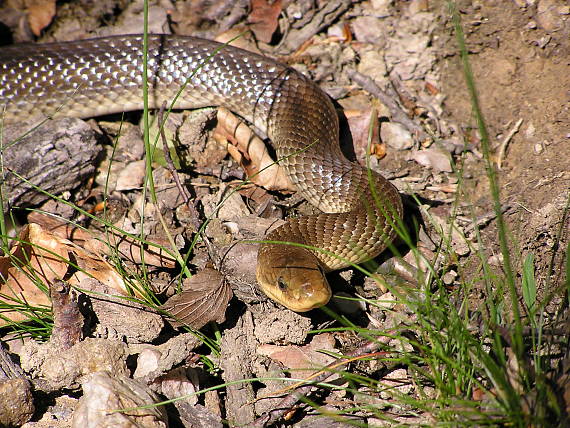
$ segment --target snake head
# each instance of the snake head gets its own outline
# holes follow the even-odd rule
[[[325,305],[330,299],[332,293],[326,278],[324,270],[318,260],[313,253],[304,248],[287,245],[266,244],[261,246],[258,256],[256,276],[261,289],[268,297],[294,311],[303,312]]]

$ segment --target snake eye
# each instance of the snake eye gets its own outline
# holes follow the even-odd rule
[[[281,277],[280,276],[277,280],[277,284],[280,290],[282,291],[286,291],[288,287],[286,281]]]

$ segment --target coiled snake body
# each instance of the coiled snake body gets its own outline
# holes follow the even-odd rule
[[[170,104],[182,86],[187,84],[176,102],[176,109],[222,105],[242,116],[271,139],[279,161],[302,196],[324,213],[316,215],[295,218],[267,235],[266,240],[292,242],[318,248],[325,252],[281,244],[262,244],[258,255],[257,278],[261,288],[270,297],[293,310],[305,311],[328,303],[331,292],[324,273],[372,258],[385,249],[395,236],[394,228],[402,214],[401,199],[395,187],[380,175],[372,172],[370,180],[367,170],[347,160],[341,153],[338,142],[338,118],[331,101],[318,87],[305,77],[291,69],[264,57],[239,49],[192,37],[149,35],[148,67],[150,108],[157,108],[165,101]],[[67,116],[86,117],[142,109],[143,36],[117,36],[76,42],[0,47],[0,108],[6,123],[35,116]]]

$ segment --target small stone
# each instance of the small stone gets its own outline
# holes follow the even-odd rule
[[[503,264],[503,255],[501,254],[495,254],[497,255],[493,255],[488,258],[488,264],[492,266],[502,266]]]
[[[532,20],[528,22],[526,26],[527,29],[536,29],[537,27],[537,23],[533,20]]]
[[[542,49],[543,49],[549,44],[551,40],[551,36],[544,36],[536,41],[538,47]]]
[[[137,360],[137,366],[134,373],[133,378],[140,378],[145,376],[149,374],[158,369],[160,359],[162,355],[161,352],[156,349],[148,348],[141,351]]]
[[[390,147],[397,150],[407,150],[413,147],[413,141],[411,133],[400,124],[393,122],[386,122],[382,123],[380,132],[381,140],[385,143]]]
[[[544,147],[543,147],[542,143],[536,143],[534,146],[534,150],[535,154],[540,154],[544,151]]]
[[[382,19],[371,16],[363,16],[355,18],[352,22],[352,30],[357,41],[367,43],[375,43],[384,37],[384,24]]]
[[[420,12],[425,12],[429,11],[429,4],[427,0],[412,0],[408,6],[408,10],[411,15],[414,15]]]
[[[126,427],[143,426],[151,428],[164,428],[168,427],[165,407],[153,405],[161,400],[142,382],[128,378],[127,376],[106,371],[102,371],[91,374],[82,385],[84,395],[80,399],[73,417],[72,428],[89,427]],[[128,412],[117,411],[129,408]]]
[[[360,62],[357,67],[357,71],[362,74],[366,75],[373,79],[375,83],[382,87],[388,83],[387,74],[388,74],[385,60],[382,54],[374,49],[367,49],[360,52]]]
[[[452,172],[453,170],[450,160],[449,154],[445,153],[437,148],[433,147],[428,149],[419,151],[414,151],[412,154],[412,159],[422,166],[431,168],[437,171],[444,172]]]
[[[0,381],[0,426],[21,426],[32,418],[35,409],[33,404],[32,387],[29,381],[24,377],[16,377],[18,378],[7,379]]]
[[[371,0],[371,3],[372,7],[377,14],[388,15],[389,15],[389,9],[393,2],[393,0]]]
[[[442,278],[445,285],[452,285],[457,277],[457,273],[454,271],[447,271],[443,276],[443,278]]]
[[[386,292],[376,300],[376,305],[380,308],[387,310],[390,310],[394,308],[397,303],[397,299],[390,292]]]
[[[380,397],[384,399],[388,399],[392,398],[396,393],[397,395],[404,394],[408,394],[413,390],[413,385],[409,379],[406,369],[397,369],[385,375],[383,379],[382,384],[386,389],[380,392]]]
[[[557,0],[540,0],[537,6],[536,19],[538,23],[542,28],[548,32],[556,31],[562,27],[562,19],[559,15],[559,12],[556,4]]]

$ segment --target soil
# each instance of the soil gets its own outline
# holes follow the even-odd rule
[[[459,2],[473,73],[492,145],[497,146],[518,121],[522,121],[519,131],[510,140],[498,177],[502,203],[517,207],[506,215],[515,262],[521,259],[515,255],[534,253],[538,276],[545,284],[557,235],[562,232],[561,246],[568,242],[568,217],[562,224],[564,208],[568,202],[570,183],[570,76],[568,70],[570,59],[570,24],[564,15],[551,13],[566,6],[561,2],[541,2],[536,6],[520,7],[529,2],[501,1],[485,2]],[[464,79],[460,79],[461,65],[459,58],[452,56],[441,61],[443,91],[446,95],[446,111],[451,117],[462,118],[464,125],[475,125],[474,120],[469,120],[472,110]],[[468,183],[471,201],[484,210],[491,210],[489,182],[479,173]],[[553,282],[549,285],[555,288],[563,285],[563,251],[559,251],[554,263]],[[493,252],[497,252],[496,229],[493,224],[483,232]],[[538,292],[543,295],[554,291],[542,289]]]
[[[338,0],[339,16],[329,21],[318,14],[314,2],[282,2],[287,13],[280,15],[279,28],[266,43],[256,44],[246,37],[247,48],[259,49],[306,72],[343,106],[353,131],[356,158],[363,152],[350,111],[368,118],[371,98],[347,76],[350,69],[372,77],[382,90],[392,88],[404,111],[432,137],[423,141],[406,137],[398,139],[385,127],[378,133],[386,141],[377,141],[387,156],[373,162],[402,192],[417,195],[443,223],[456,208],[464,221],[457,226],[472,239],[471,218],[488,219],[481,223],[482,242],[490,263],[499,273],[504,270],[486,167],[471,101],[463,75],[463,66],[446,1],[366,0],[358,3]],[[527,254],[534,254],[539,299],[549,299],[545,316],[550,317],[559,309],[564,283],[564,256],[569,241],[570,221],[566,211],[570,195],[570,9],[564,0],[457,1],[482,112],[487,126],[515,272],[521,272],[520,262]],[[255,250],[241,243],[228,253],[224,275],[239,300],[232,299],[221,332],[220,372],[208,371],[197,362],[205,350],[167,325],[162,331],[153,317],[156,336],[142,340],[140,331],[130,337],[124,312],[105,322],[90,334],[113,341],[112,350],[122,376],[132,369],[139,382],[168,398],[212,385],[256,376],[270,378],[283,376],[283,367],[300,369],[293,362],[304,358],[316,363],[315,349],[354,350],[360,344],[347,334],[309,336],[309,330],[329,326],[330,319],[320,312],[301,315],[273,306],[255,291],[254,270]],[[189,264],[194,272],[210,265],[208,254],[219,258],[238,239],[258,238],[289,208],[280,201],[266,209],[268,201],[282,198],[274,193],[249,190],[229,199],[227,212],[219,214],[206,231],[212,245],[199,247]],[[48,41],[74,39],[114,33],[114,26],[100,28],[103,21],[136,32],[135,18],[119,18],[128,4],[134,17],[140,15],[140,2],[100,1],[88,20],[80,20],[87,7],[80,2],[57,3],[58,15],[49,20],[38,39],[26,26],[26,16],[4,8],[15,39]],[[186,418],[207,421],[197,427],[221,424],[220,415],[242,426],[278,406],[280,401],[264,397],[285,384],[271,380],[260,388],[247,383],[227,388],[227,398],[212,391],[197,403],[176,404],[174,425],[189,426]],[[243,29],[248,16],[245,2],[179,2],[173,9],[159,3],[150,11],[153,28],[172,28],[182,34],[229,38]],[[192,131],[200,142],[190,148],[198,173],[182,176],[195,185],[192,195],[204,200],[203,212],[209,213],[238,175],[235,162],[224,160],[224,168],[206,166],[213,158],[218,165],[225,152],[205,147],[207,125]],[[170,211],[168,219],[182,248],[191,240],[192,215],[180,208],[179,192],[169,186],[171,175],[163,169],[157,180]],[[85,416],[87,406],[62,392],[51,396],[59,405],[39,409],[28,426],[71,426],[72,410],[77,405]],[[459,240],[452,242],[457,259],[450,271],[450,287],[478,276],[479,257]],[[44,388],[47,394],[78,389],[85,381],[80,359],[71,351],[64,356],[73,362],[73,374],[51,373],[59,382]],[[332,280],[352,295],[355,290],[370,297],[387,296],[350,270],[334,275]],[[46,381],[46,368],[41,366],[57,348],[39,350],[28,342],[23,351],[11,344],[10,352],[39,355],[44,359],[36,366],[26,361],[26,372]],[[175,392],[168,392],[163,378],[174,366],[188,368]],[[128,152],[137,142],[138,125],[127,123],[122,133],[135,135],[125,151],[117,154],[129,162],[143,155]],[[167,287],[173,282],[172,269],[158,269],[150,274],[157,285]],[[486,296],[484,288],[476,280],[470,301],[475,310]],[[349,314],[367,325],[361,308],[338,306],[334,308]],[[304,30],[320,20],[324,22],[316,34],[303,41]],[[450,153],[464,176],[461,188],[448,160]],[[380,126],[394,118],[393,112],[379,106]],[[110,136],[119,125],[101,122],[96,126]],[[133,205],[141,202],[130,193],[139,183],[121,189]],[[430,423],[421,415],[417,419],[401,418],[404,423]],[[340,394],[330,397],[330,409],[344,399]],[[77,190],[76,201],[94,191]],[[433,242],[437,241],[432,229],[425,227]],[[132,233],[138,233],[135,220],[131,219]],[[210,112],[201,124],[213,121]],[[427,255],[430,251],[429,239],[424,244]],[[173,116],[173,122],[186,120],[180,116]],[[95,181],[105,184],[103,173]],[[360,419],[375,424],[374,417]],[[311,210],[301,205],[299,213]],[[271,22],[268,11],[261,15]],[[264,398],[252,406],[253,398]],[[296,206],[289,198],[284,203]],[[447,155],[441,158],[441,146]],[[59,425],[49,421],[59,418]]]

